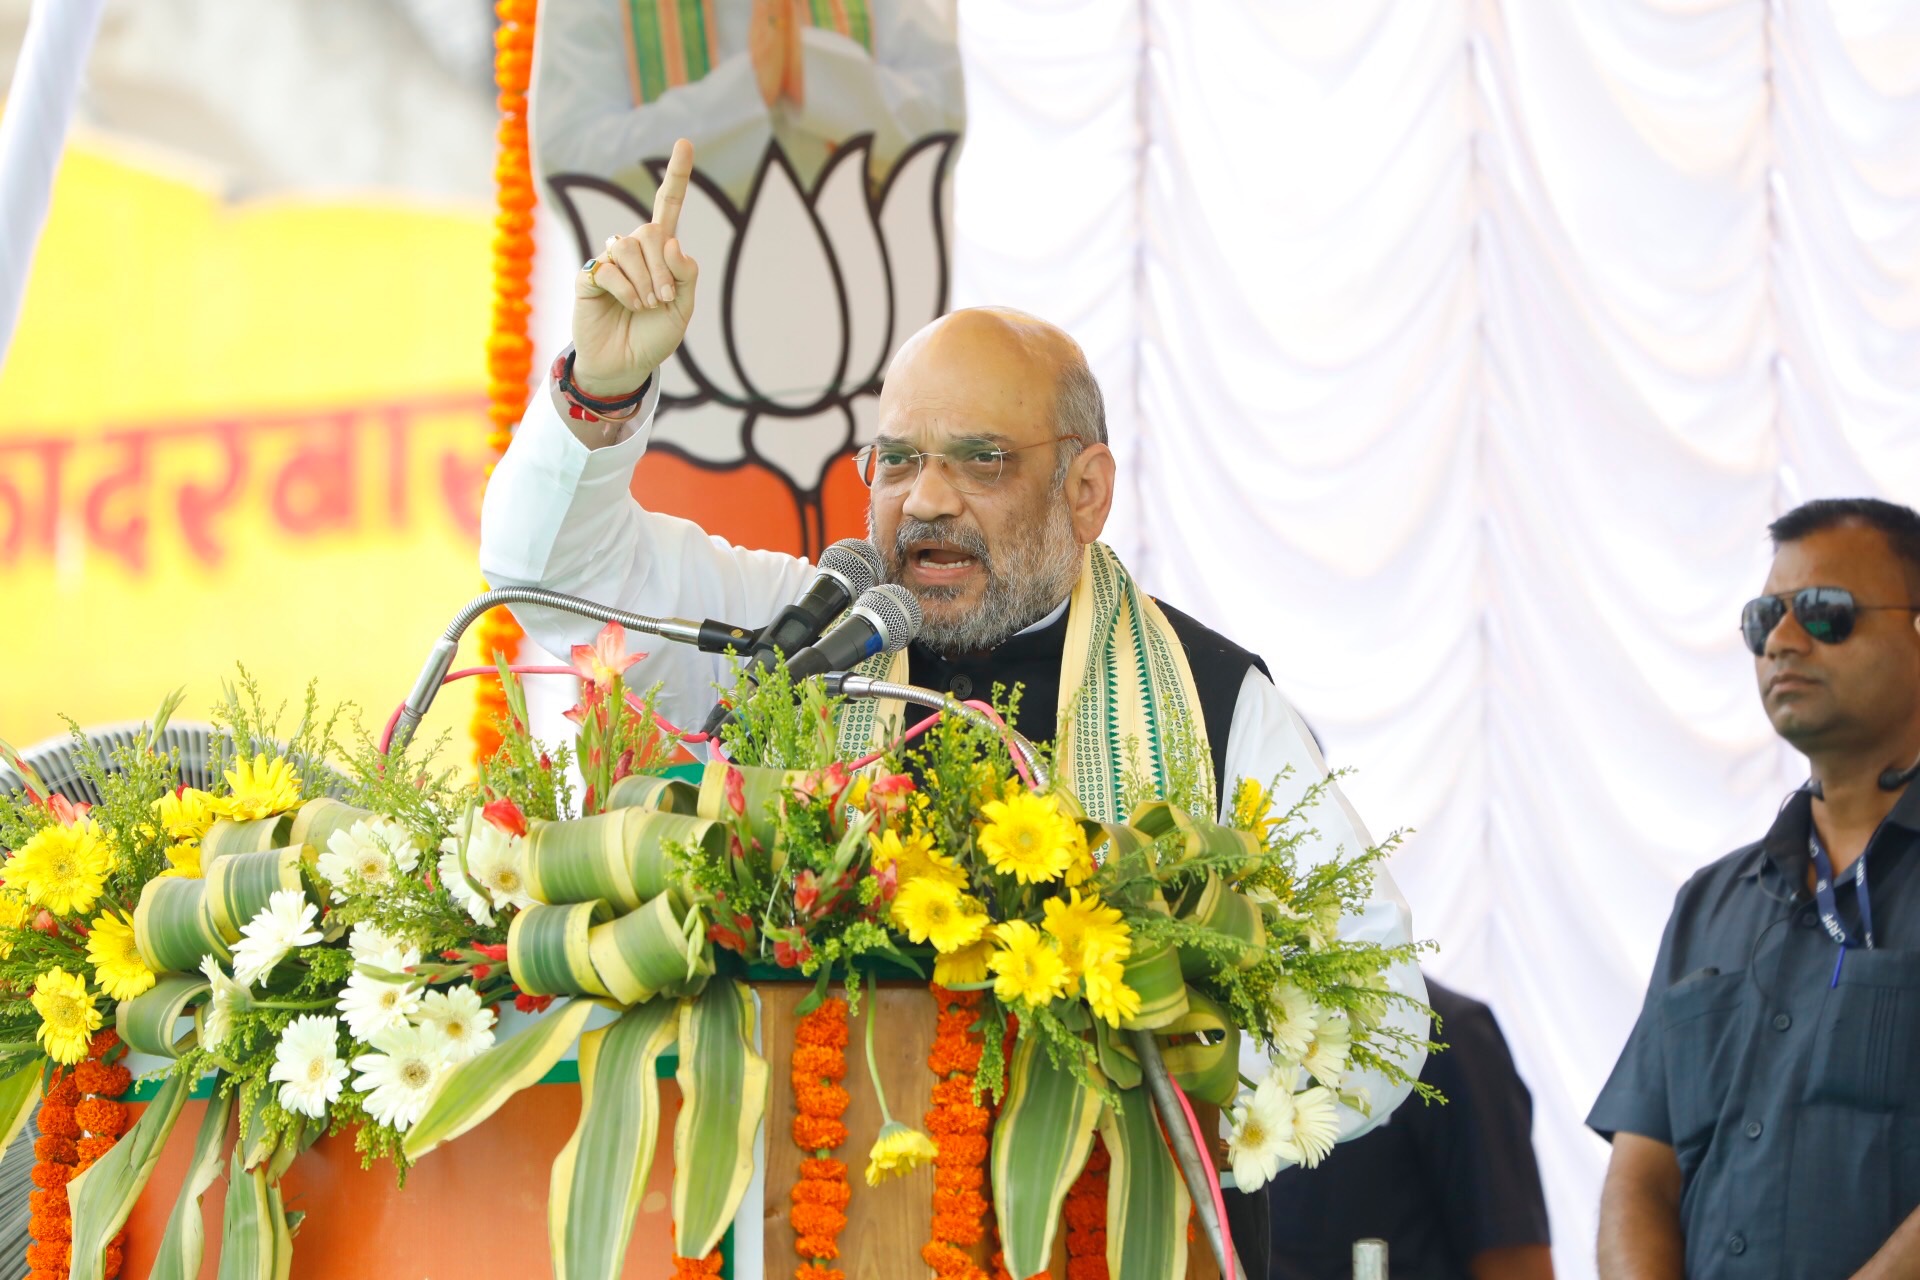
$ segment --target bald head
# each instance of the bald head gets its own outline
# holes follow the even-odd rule
[[[911,397],[915,402],[969,404],[974,412],[1008,421],[1043,425],[1049,435],[1072,437],[1059,454],[1062,464],[1086,445],[1108,443],[1102,394],[1079,344],[1060,327],[1012,308],[984,307],[953,311],[922,328],[903,344],[890,365],[883,392],[883,410],[889,398]]]

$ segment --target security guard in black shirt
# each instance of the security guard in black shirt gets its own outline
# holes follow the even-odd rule
[[[1791,1280],[1920,1278],[1920,782],[1920,514],[1876,499],[1809,502],[1771,525],[1776,555],[1762,596],[1747,604],[1741,619],[1765,710],[1776,731],[1810,760],[1812,780],[1787,798],[1766,837],[1702,869],[1679,891],[1638,1023],[1587,1121],[1614,1144],[1601,1205],[1599,1261],[1602,1280],[1744,1277]]]

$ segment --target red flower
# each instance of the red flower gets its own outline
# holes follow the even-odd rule
[[[729,766],[726,771],[724,781],[724,793],[727,804],[736,815],[744,816],[746,812],[745,782],[744,775],[738,768]]]
[[[803,871],[795,878],[794,891],[795,906],[801,911],[810,914],[814,912],[820,893],[820,886],[817,878],[811,868]]]
[[[515,1006],[519,1011],[530,1014],[542,1012],[552,1004],[554,997],[550,995],[535,996],[522,992],[515,997]]]
[[[608,622],[599,633],[592,645],[574,645],[571,649],[571,662],[580,676],[594,686],[604,686],[644,657],[645,653],[627,653],[624,629],[616,623]]]
[[[741,935],[721,924],[715,923],[708,926],[707,935],[709,940],[742,954],[746,952],[746,943]]]
[[[810,944],[803,938],[798,948],[793,947],[783,940],[776,942],[774,952],[775,961],[781,967],[799,969],[811,958]]]
[[[525,837],[529,831],[526,816],[511,799],[502,798],[493,801],[484,806],[481,812],[485,819],[501,830],[513,835]]]
[[[483,944],[475,941],[470,943],[471,948],[491,960],[498,962],[505,962],[508,958],[508,948],[506,944]]]

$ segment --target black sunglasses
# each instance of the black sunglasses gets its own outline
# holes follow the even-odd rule
[[[1789,605],[1797,622],[1816,642],[1832,645],[1842,644],[1852,633],[1858,612],[1864,610],[1920,612],[1920,605],[1862,605],[1844,588],[1817,586],[1804,588],[1787,595],[1761,596],[1746,603],[1742,610],[1741,629],[1746,645],[1756,657],[1765,653],[1767,639],[1786,617]]]

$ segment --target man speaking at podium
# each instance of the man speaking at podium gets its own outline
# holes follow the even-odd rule
[[[1060,329],[1018,312],[987,309],[950,313],[906,341],[890,367],[880,401],[878,441],[856,459],[871,492],[868,526],[888,578],[917,596],[926,620],[914,644],[873,670],[962,698],[989,696],[994,683],[1024,685],[1018,729],[1035,741],[1059,740],[1060,773],[1092,817],[1113,819],[1134,746],[1162,767],[1170,744],[1160,726],[1189,725],[1211,758],[1214,793],[1224,797],[1237,779],[1280,780],[1275,810],[1282,812],[1326,770],[1310,736],[1257,657],[1141,591],[1099,538],[1111,506],[1115,476],[1099,389],[1078,345]],[[676,144],[649,224],[614,240],[576,275],[572,351],[532,402],[484,497],[481,567],[492,586],[538,586],[653,616],[705,617],[757,628],[804,590],[811,567],[792,555],[733,547],[688,521],[642,510],[631,494],[632,475],[646,448],[658,387],[651,375],[679,346],[695,305],[698,268],[674,235],[694,156],[687,140]],[[662,685],[658,709],[677,724],[698,724],[728,674],[725,660],[687,646],[654,642],[631,680]],[[1300,851],[1303,867],[1372,842],[1339,789],[1329,788]],[[1409,909],[1383,869],[1367,910],[1342,922],[1342,935],[1393,946],[1411,940]],[[1379,1125],[1409,1090],[1377,1076],[1351,1079],[1370,1099],[1370,1111],[1342,1110],[1342,1139]],[[587,639],[595,624],[528,606],[515,610],[526,630],[551,651]],[[902,721],[858,703],[841,731],[851,751],[885,740]],[[1424,1000],[1418,968],[1407,962],[1390,972],[1392,989]],[[1388,1021],[1424,1040],[1425,1019],[1395,1001]]]

